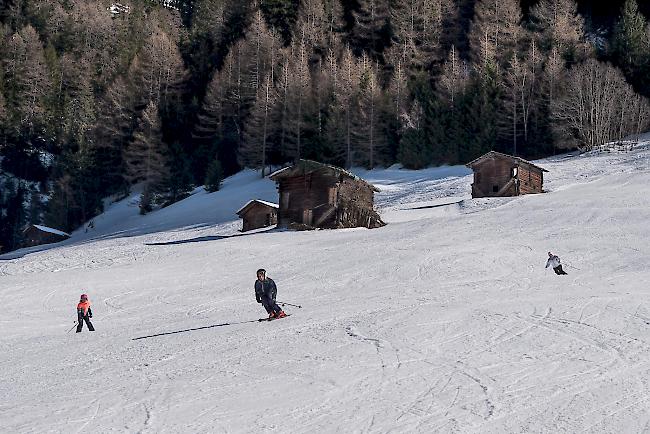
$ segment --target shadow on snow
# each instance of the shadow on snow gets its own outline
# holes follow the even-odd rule
[[[172,241],[164,242],[159,242],[145,243],[145,245],[150,246],[159,246],[172,245],[192,243],[221,240],[222,239],[236,237],[242,235],[234,235],[224,236],[217,235],[213,236],[205,236],[189,239]]]
[[[264,230],[254,231],[250,231],[233,235],[224,235],[204,236],[188,239],[172,241],[161,242],[157,242],[145,243],[145,245],[150,246],[162,246],[183,244],[192,243],[214,241],[231,238],[266,233],[281,232],[282,230],[275,228],[267,229],[269,228],[260,228]]]
[[[180,330],[168,332],[164,332],[140,337],[132,338],[132,340],[138,340],[157,337],[176,334],[183,333],[200,330],[213,328],[220,327],[236,325],[250,323],[254,323],[261,322],[257,319],[251,320],[237,322],[216,324],[211,325]]]

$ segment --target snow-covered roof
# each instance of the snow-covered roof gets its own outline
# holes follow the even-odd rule
[[[254,203],[258,203],[266,206],[278,209],[280,205],[273,203],[257,199],[254,199],[249,201],[237,211],[236,212],[238,215],[244,210],[252,204]]]
[[[59,230],[44,226],[34,224],[29,227],[33,226],[44,232],[46,232],[62,236],[69,237],[70,237],[70,234],[64,232]],[[29,228],[30,227],[26,228],[29,229]]]

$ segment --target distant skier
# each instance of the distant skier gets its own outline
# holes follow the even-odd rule
[[[92,318],[92,311],[90,307],[90,303],[86,294],[82,294],[79,302],[77,306],[78,323],[76,331],[79,334],[82,330],[84,320],[89,330],[90,331],[95,331],[93,325],[90,321],[90,318]]]
[[[554,255],[550,252],[548,252],[549,257],[546,264],[546,269],[550,266],[553,268],[554,272],[558,275],[567,275],[567,274],[562,268],[562,266],[560,262],[560,258],[556,255]]]
[[[275,318],[284,318],[286,315],[284,311],[278,306],[275,300],[276,299],[277,289],[275,282],[270,278],[266,278],[266,271],[260,268],[257,272],[257,279],[254,284],[256,300],[258,303],[262,303],[268,314],[270,319]]]

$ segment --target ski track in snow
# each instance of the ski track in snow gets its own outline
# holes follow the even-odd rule
[[[245,172],[225,181],[223,190],[209,195],[199,190],[187,200],[141,218],[132,196],[97,218],[95,233],[75,233],[69,242],[0,256],[0,352],[0,432],[364,432],[368,433],[647,432],[650,428],[650,288],[650,199],[650,149],[641,146],[632,152],[553,157],[537,162],[551,172],[544,176],[547,194],[512,198],[470,200],[467,169],[455,167],[412,172],[394,169],[356,172],[382,189],[375,201],[388,225],[382,229],[299,232],[264,230],[241,235],[231,213],[251,198],[276,201],[274,184]],[[301,304],[303,309],[284,307],[293,316],[281,321],[257,323],[263,311],[253,298],[254,273],[261,265],[278,284],[278,300]],[[97,332],[69,333],[79,293],[90,293]],[[557,276],[544,266],[548,249],[559,253],[569,276]]]

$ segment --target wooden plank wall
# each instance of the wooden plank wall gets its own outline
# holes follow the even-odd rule
[[[472,197],[488,197],[493,196],[509,182],[512,177],[512,167],[510,163],[502,159],[491,158],[486,160],[474,168],[474,182],[472,192]],[[506,194],[515,195],[514,189]],[[496,191],[493,190],[496,185]]]
[[[354,179],[313,172],[307,175],[281,179],[278,186],[280,194],[280,206],[278,218],[278,224],[282,227],[287,227],[293,223],[312,225],[318,224],[320,228],[352,227],[364,226],[369,227],[384,226],[374,208],[374,192],[368,184]]]
[[[24,240],[21,247],[30,247],[39,245],[59,242],[68,239],[68,237],[46,232],[41,231],[34,227],[32,227],[26,231],[24,235]]]
[[[526,194],[543,193],[543,172],[532,167],[520,166],[519,171],[519,178],[520,182],[519,187],[520,194]]]
[[[242,230],[243,232],[254,229],[265,227],[271,225],[277,224],[277,212],[273,209],[260,205],[254,205],[243,217],[243,225]],[[270,214],[270,225],[268,215]]]
[[[280,180],[278,188],[280,195],[280,206],[278,218],[279,226],[286,227],[291,223],[303,223],[303,219],[304,211],[317,208],[323,211],[312,213],[312,220],[315,221],[326,211],[330,195],[330,188],[335,188],[337,181],[336,177],[326,176],[316,173],[312,173],[305,175],[282,179]],[[288,202],[285,196],[287,193],[289,194]]]
[[[474,167],[474,182],[472,185],[472,197],[513,196],[519,194],[543,193],[543,172],[531,166],[518,164],[505,159],[497,158],[490,158]],[[510,187],[498,194],[505,185],[512,179],[514,167],[517,167],[517,177],[519,181],[518,189],[514,184]],[[498,188],[494,192],[494,186]]]

